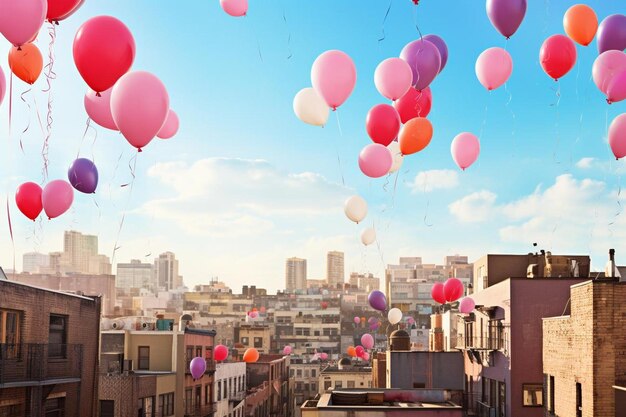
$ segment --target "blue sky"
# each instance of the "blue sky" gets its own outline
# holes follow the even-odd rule
[[[446,254],[463,253],[473,259],[487,252],[527,253],[534,242],[555,252],[591,253],[596,268],[602,269],[609,246],[626,255],[621,179],[625,165],[614,161],[606,143],[606,122],[626,110],[624,102],[608,106],[590,78],[597,45],[578,47],[578,64],[560,83],[560,99],[557,105],[557,84],[544,74],[537,59],[543,39],[562,31],[562,15],[574,2],[532,0],[521,28],[508,42],[490,25],[483,2],[454,2],[454,6],[440,1],[422,0],[417,8],[408,0],[393,0],[385,23],[388,1],[251,1],[247,18],[233,18],[223,13],[218,2],[110,1],[90,1],[57,28],[52,135],[50,142],[50,178],[65,178],[66,169],[78,152],[87,117],[81,101],[86,88],[72,61],[71,46],[76,29],[89,17],[107,13],[124,21],[135,37],[137,52],[133,69],[149,70],[161,78],[169,90],[171,103],[182,121],[178,136],[168,141],[156,139],[138,156],[134,189],[119,186],[131,180],[129,163],[134,151],[119,134],[97,127],[97,140],[91,130],[82,144],[81,156],[94,157],[102,178],[95,197],[76,194],[73,209],[62,217],[33,226],[11,205],[18,270],[23,252],[61,250],[63,230],[69,228],[100,235],[100,251],[111,256],[117,239],[116,262],[136,258],[148,260],[168,249],[178,254],[186,283],[197,284],[217,275],[236,289],[246,282],[274,289],[284,286],[284,259],[293,255],[308,258],[310,279],[325,275],[325,255],[328,250],[346,251],[346,271],[372,272],[382,277],[385,263],[394,263],[398,256],[423,256],[427,262],[440,262]],[[380,60],[397,55],[405,44],[419,37],[415,22],[423,34],[434,33],[444,38],[449,48],[448,65],[431,86],[434,98],[430,116],[435,134],[427,150],[406,158],[397,178],[371,180],[362,175],[356,163],[359,150],[370,142],[363,124],[369,107],[386,101],[374,88],[373,73]],[[0,127],[5,148],[0,159],[3,182],[0,192],[12,194],[19,183],[29,180],[42,181],[41,132],[37,121],[33,97],[45,118],[44,76],[25,97],[32,111],[18,98],[27,86],[14,79],[12,135],[8,134],[8,94],[0,109]],[[310,66],[319,54],[329,49],[342,49],[354,59],[358,72],[356,90],[338,112],[341,131],[334,113],[324,129],[302,124],[291,111],[294,93],[310,85]],[[506,45],[514,60],[513,74],[505,87],[488,94],[474,77],[475,58],[487,47]],[[477,163],[465,172],[458,171],[448,151],[453,137],[464,130],[481,136],[481,154]],[[370,203],[370,213],[363,225],[352,225],[343,215],[343,199],[358,192]],[[622,0],[588,1],[600,18],[626,11]],[[358,238],[363,227],[376,225],[380,246],[362,247]],[[0,236],[1,264],[11,268],[13,251],[7,231]],[[46,25],[36,43],[47,56],[48,41]],[[19,148],[20,131],[31,121],[23,137],[24,155]],[[122,213],[127,219],[118,234]],[[8,75],[5,59],[0,64]],[[3,40],[0,50],[9,50]]]

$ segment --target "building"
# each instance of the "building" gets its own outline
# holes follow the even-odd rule
[[[249,390],[269,390],[269,395],[260,397],[266,399],[262,402],[264,409],[263,413],[256,414],[258,416],[287,417],[293,416],[293,397],[293,387],[290,378],[290,356],[262,354],[257,362],[246,364],[247,368],[247,381]],[[254,399],[249,396],[246,399],[246,407],[249,402],[253,404]],[[249,409],[247,409],[247,416],[252,416]]]
[[[319,388],[319,394],[323,394],[332,390],[339,390],[345,388],[358,388],[362,389],[371,388],[372,384],[372,368],[368,366],[352,364],[352,361],[348,358],[343,358],[335,365],[330,365],[326,367],[321,371],[318,384]]]
[[[166,252],[159,255],[159,257],[155,259],[154,264],[155,280],[155,284],[159,289],[163,289],[166,291],[179,288],[183,286],[183,281],[182,276],[179,275],[179,263],[175,256],[175,254],[171,252]]]
[[[116,287],[128,290],[132,288],[144,288],[154,292],[156,289],[154,281],[154,265],[149,263],[143,263],[139,260],[134,259],[127,263],[118,263],[116,270]]]
[[[257,349],[260,353],[270,353],[271,347],[271,329],[269,325],[259,324],[242,324],[234,328],[234,338],[236,346],[242,349],[245,349],[253,347]]]
[[[624,330],[624,317],[626,317],[626,306],[623,302],[626,298],[626,282],[619,282],[612,280],[596,280],[572,285],[570,290],[571,306],[571,313],[543,319],[543,379],[545,396],[544,407],[546,415],[592,417],[626,417],[625,392],[623,388],[626,384],[626,334]]]
[[[344,263],[344,253],[337,251],[331,251],[327,253],[327,277],[328,286],[332,288],[337,288],[337,286],[343,286],[345,280]]]
[[[319,361],[309,362],[305,362],[301,359],[296,358],[292,358],[290,365],[290,375],[294,382],[294,389],[295,403],[296,407],[295,412],[296,417],[300,416],[300,407],[306,400],[313,399],[318,393],[318,380],[322,367],[321,363]]]
[[[247,388],[246,375],[246,363],[242,362],[233,362],[229,363],[223,363],[217,364],[214,378],[216,383],[214,384],[215,390],[214,397],[216,401],[216,410],[215,417],[243,417],[245,412],[245,401]]]
[[[99,297],[87,297],[47,290],[16,282],[0,280],[0,416],[24,416],[61,415],[67,417],[97,416],[98,366],[98,333],[100,325],[101,306]]]
[[[442,389],[462,392],[464,388],[464,358],[462,352],[431,352],[409,351],[387,351],[387,358],[386,387],[400,389],[414,389],[418,388],[433,389]]]
[[[298,292],[296,291],[305,292],[307,285],[307,263],[306,259],[293,257],[286,260],[285,276],[286,282],[286,287],[287,292]]]
[[[22,271],[28,273],[35,273],[40,272],[40,268],[45,268],[49,266],[50,260],[49,255],[41,253],[35,252],[31,252],[23,254],[23,264]]]
[[[457,351],[458,342],[457,341],[458,311],[449,310],[442,313],[431,314],[431,323],[428,338],[429,336],[428,349],[429,351],[443,352]]]
[[[94,235],[83,235],[82,233],[75,231],[64,231],[64,252],[67,256],[67,259],[72,269],[72,272],[85,273],[89,273],[90,257],[98,255],[98,237]]]
[[[349,279],[349,283],[352,287],[356,287],[364,290],[368,292],[368,293],[374,290],[379,290],[380,284],[380,279],[375,277],[371,273],[363,274],[352,272]]]

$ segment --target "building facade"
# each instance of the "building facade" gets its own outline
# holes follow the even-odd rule
[[[118,263],[116,270],[116,287],[128,290],[132,288],[144,288],[154,292],[156,288],[154,281],[154,265],[149,263],[143,263],[139,260],[131,260],[130,263]]]
[[[285,273],[286,286],[285,287],[288,292],[305,291],[307,287],[307,263],[306,259],[293,257],[286,260]]]
[[[289,417],[293,416],[294,408],[293,384],[290,378],[290,356],[262,354],[257,362],[253,363],[247,363],[247,381],[249,390],[258,390],[262,392],[266,389],[270,391],[266,398],[265,409],[263,414],[257,414],[257,416],[280,417]]]
[[[50,260],[49,255],[41,253],[35,252],[31,252],[23,254],[23,264],[22,271],[29,273],[35,273],[40,272],[40,268],[45,268],[49,266]]]
[[[327,280],[329,287],[333,288],[337,288],[338,285],[343,286],[345,280],[344,261],[344,253],[337,251],[331,251],[327,253]]]
[[[355,365],[347,358],[342,358],[337,365],[331,365],[324,368],[320,373],[318,385],[319,394],[323,394],[329,391],[347,388],[353,388],[364,389],[372,387],[372,368],[368,366]]]
[[[179,275],[179,262],[176,258],[174,253],[170,252],[166,252],[159,255],[160,256],[154,260],[155,285],[160,289],[164,289],[166,291],[182,287],[183,283],[182,276]]]
[[[247,390],[246,373],[246,364],[243,362],[232,362],[230,363],[221,363],[216,365],[215,380],[214,386],[215,390],[214,397],[216,401],[216,410],[215,417],[243,417],[245,412],[245,399]]]

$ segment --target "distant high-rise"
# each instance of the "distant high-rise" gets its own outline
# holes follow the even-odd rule
[[[285,275],[286,281],[286,290],[290,292],[294,292],[297,290],[306,290],[307,284],[307,263],[306,259],[297,258],[297,257],[287,258],[286,263]]]
[[[66,258],[73,272],[85,273],[89,272],[90,257],[98,255],[98,237],[93,235],[83,235],[82,233],[74,231],[64,231],[64,253],[66,254]]]
[[[369,292],[375,290],[379,290],[380,284],[380,279],[375,277],[370,273],[366,274],[362,274],[355,272],[350,274],[349,281],[350,285],[365,290]]]
[[[327,277],[328,285],[333,288],[336,288],[338,284],[343,285],[344,283],[344,253],[336,251],[331,251],[327,253]]]
[[[155,265],[154,270],[156,287],[168,290],[174,289],[182,287],[182,277],[178,273],[179,262],[175,257],[175,254],[171,252],[165,252],[155,259]]]
[[[49,255],[41,253],[35,252],[31,252],[23,254],[23,263],[22,272],[35,273],[39,272],[40,268],[45,268],[49,266],[50,260]]]
[[[125,289],[136,288],[144,288],[154,290],[154,265],[149,263],[143,263],[139,260],[134,259],[127,263],[117,263],[116,287]]]

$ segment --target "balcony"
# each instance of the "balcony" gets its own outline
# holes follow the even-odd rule
[[[216,403],[212,403],[208,404],[200,405],[189,404],[185,403],[185,412],[184,417],[209,417],[213,416],[216,411]]]
[[[0,344],[0,388],[48,385],[59,383],[80,382],[81,375],[83,348],[83,344],[39,344],[23,343],[14,345]]]
[[[476,403],[476,415],[479,417],[496,417],[496,409],[485,403],[479,401],[477,402]]]
[[[495,338],[489,337],[467,337],[462,335],[458,335],[457,342],[457,348],[462,349],[487,350],[506,350],[507,343],[504,337],[499,337]]]

